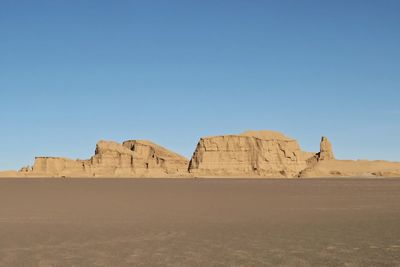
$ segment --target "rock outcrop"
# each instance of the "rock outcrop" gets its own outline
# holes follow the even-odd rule
[[[161,175],[165,174],[174,175],[187,175],[187,172],[189,161],[181,155],[177,154],[149,141],[139,140],[131,140],[123,142],[123,147],[133,152],[132,164],[134,172],[139,175],[149,176],[150,175]]]
[[[249,176],[264,177],[295,177],[303,170],[307,167],[307,159],[315,155],[301,150],[296,140],[289,138],[278,132],[266,131],[250,131],[237,135],[230,135],[201,138],[194,153],[189,165],[189,172],[196,176],[230,176],[245,177]]]
[[[87,169],[89,165],[89,161],[78,160],[74,160],[66,158],[56,157],[36,157],[34,164],[31,170],[28,167],[28,170],[25,169],[23,173],[28,176],[31,174],[35,176],[63,177],[73,177],[80,176],[85,177],[89,175],[88,169]]]
[[[177,177],[181,176],[188,175],[187,170],[189,161],[183,157],[149,141],[135,140],[131,140],[120,144],[116,142],[108,141],[99,141],[96,146],[95,155],[88,160],[74,160],[66,158],[52,157],[37,157],[32,168],[26,167],[19,172],[23,176],[46,177],[164,177],[173,176]]]
[[[186,158],[149,141],[139,140],[130,140],[120,143],[109,141],[101,141],[97,143],[95,153],[89,160],[75,160],[57,157],[36,157],[33,167],[24,167],[18,171],[8,171],[0,172],[0,177],[157,177],[256,177],[263,178],[272,177],[277,178],[282,177],[295,178],[332,177],[400,177],[400,162],[336,160],[334,155],[331,143],[326,137],[322,137],[320,144],[320,151],[316,153],[302,151],[297,141],[278,132],[268,131],[248,131],[241,134],[206,137],[200,139],[189,163]]]
[[[96,144],[95,154],[90,160],[90,166],[92,175],[97,177],[106,176],[112,177],[113,176],[131,176],[134,174],[133,165],[133,152],[120,144],[116,142],[110,141],[101,141]]]
[[[322,137],[320,145],[320,152],[310,159],[308,161],[308,167],[299,173],[299,178],[337,177],[400,177],[400,163],[396,162],[359,160],[355,161],[349,160],[336,160],[333,153],[332,146],[328,139],[326,137]]]
[[[323,137],[321,138],[320,147],[320,151],[318,154],[318,160],[330,160],[335,159],[334,154],[332,148],[332,146],[327,137]]]

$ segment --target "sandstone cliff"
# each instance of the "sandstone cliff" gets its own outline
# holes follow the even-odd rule
[[[152,175],[161,175],[165,174],[174,175],[187,175],[187,171],[189,162],[187,159],[180,155],[170,151],[160,146],[149,141],[139,140],[131,140],[123,142],[123,147],[133,152],[132,165],[135,173],[141,175],[147,176]]]
[[[127,141],[122,144],[110,141],[99,141],[96,146],[95,155],[88,160],[73,160],[65,158],[51,157],[37,157],[33,166],[31,169],[26,167],[19,172],[20,176],[35,177],[150,177],[187,176],[188,160],[181,156],[151,142],[147,141],[131,140],[133,141]]]
[[[120,144],[116,142],[108,141],[99,141],[96,146],[95,154],[90,160],[90,172],[94,176],[100,177],[103,176],[107,176],[111,177],[116,176],[130,176],[134,174],[133,165],[133,152]]]
[[[269,131],[250,131],[237,135],[230,135],[201,138],[190,162],[189,168],[189,172],[197,176],[232,176],[245,177],[250,176],[273,177],[295,177],[303,170],[307,167],[307,159],[315,154],[302,151],[295,140],[287,137],[280,133]]]
[[[327,137],[322,137],[320,144],[320,151],[316,153],[302,151],[297,141],[278,132],[268,131],[250,131],[235,135],[226,135],[201,138],[190,161],[179,155],[149,141],[139,140],[131,140],[120,143],[109,141],[101,141],[97,143],[95,153],[89,160],[75,160],[57,157],[37,157],[33,166],[23,167],[19,172],[13,171],[0,172],[0,177],[156,177],[261,177],[278,177],[298,178],[331,177],[400,177],[400,162],[336,160],[333,152],[332,145]]]
[[[74,160],[66,158],[54,157],[36,157],[35,162],[31,170],[26,170],[26,169],[19,171],[26,175],[32,174],[35,176],[40,176],[63,177],[71,177],[80,176],[85,177],[89,175],[89,172],[87,172],[87,167],[89,163],[88,161],[78,160]]]

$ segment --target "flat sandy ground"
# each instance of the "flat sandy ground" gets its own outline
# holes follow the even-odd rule
[[[0,179],[0,266],[206,266],[400,266],[400,179],[328,179],[286,180],[174,179]]]

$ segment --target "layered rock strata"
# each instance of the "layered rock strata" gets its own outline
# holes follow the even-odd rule
[[[127,141],[122,144],[110,141],[99,141],[96,146],[95,155],[88,160],[73,160],[65,158],[49,157],[37,157],[32,168],[24,167],[19,173],[24,176],[69,177],[155,177],[178,176],[187,175],[188,161],[187,159],[160,146],[148,141],[134,140]]]
[[[75,160],[57,157],[37,157],[32,167],[23,167],[19,172],[15,171],[0,172],[0,177],[156,177],[261,177],[311,178],[316,177],[400,177],[400,162],[336,160],[334,155],[331,143],[326,137],[322,137],[320,144],[320,151],[316,153],[303,151],[296,140],[290,138],[278,132],[268,131],[249,131],[235,135],[226,135],[201,138],[190,161],[182,156],[149,141],[139,140],[131,140],[120,143],[109,141],[101,141],[97,143],[95,153],[89,160]]]
[[[85,177],[90,175],[89,171],[90,169],[90,161],[78,160],[74,160],[66,158],[56,157],[36,157],[32,169],[24,169],[19,171],[26,175],[40,176],[61,177],[71,177],[80,176]]]
[[[180,175],[187,174],[188,165],[189,161],[181,155],[177,154],[149,141],[139,140],[131,140],[123,142],[123,147],[133,152],[132,165],[133,169],[136,174],[145,175],[161,175],[165,174],[176,175]]]
[[[296,140],[289,138],[278,132],[266,131],[250,131],[237,135],[230,135],[201,138],[197,146],[189,165],[189,172],[196,176],[230,176],[245,177],[249,176],[266,177],[295,177],[303,170],[307,167],[307,160],[315,155],[315,153],[309,153],[301,150]]]

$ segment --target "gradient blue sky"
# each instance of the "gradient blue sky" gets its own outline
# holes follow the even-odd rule
[[[190,158],[200,136],[238,133],[248,129],[269,129],[281,131],[299,140],[303,149],[317,151],[321,134],[330,137],[338,158],[351,158],[400,160],[400,0],[355,1],[345,0],[325,1],[287,0],[265,1],[61,1],[1,1],[0,7],[0,169],[13,169],[33,163],[34,156],[41,155],[87,158],[93,154],[97,140],[149,139]]]

